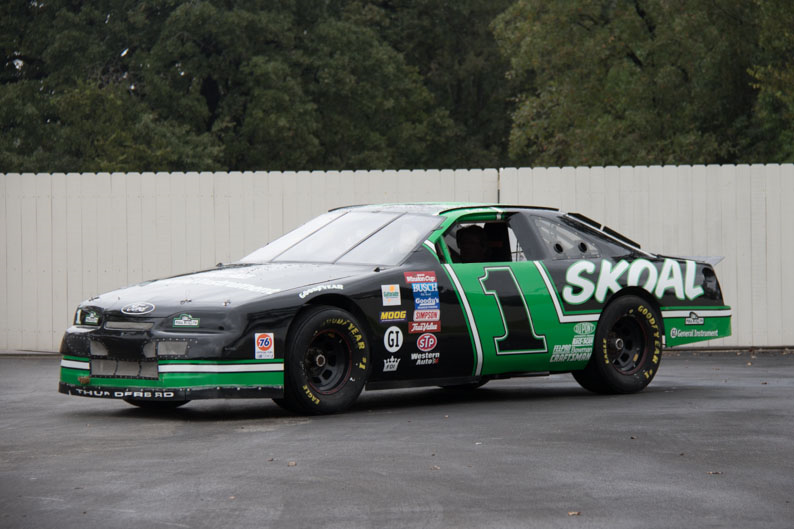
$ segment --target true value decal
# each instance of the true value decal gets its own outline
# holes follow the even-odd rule
[[[614,264],[607,260],[602,260],[599,271],[595,262],[582,260],[571,265],[566,272],[566,283],[562,291],[562,298],[568,303],[574,305],[585,303],[594,297],[601,304],[611,292],[618,292],[622,287],[619,280],[625,275],[625,285],[630,286],[639,286],[661,299],[670,289],[678,300],[692,300],[704,294],[703,288],[695,283],[697,266],[694,261],[685,260],[683,270],[680,261],[665,258],[660,272],[652,262],[644,259],[638,259],[631,262],[622,260]]]

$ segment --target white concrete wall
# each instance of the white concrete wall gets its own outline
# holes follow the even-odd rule
[[[470,201],[553,206],[568,211],[578,211],[633,238],[649,250],[675,255],[724,255],[727,259],[716,268],[728,303],[734,307],[734,337],[707,344],[765,347],[794,344],[794,326],[786,325],[784,301],[794,298],[794,280],[782,263],[794,261],[794,212],[786,206],[794,202],[794,165],[566,168],[403,171],[90,174],[0,174],[0,349],[55,351],[78,303],[89,296],[146,279],[192,271],[235,260],[321,212],[341,205],[406,201]]]

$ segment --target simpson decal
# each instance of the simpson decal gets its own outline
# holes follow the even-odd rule
[[[255,333],[255,359],[275,359],[274,342],[274,337],[273,333]]]
[[[440,321],[440,310],[437,309],[433,310],[415,310],[413,314],[413,320],[416,322],[435,322]]]

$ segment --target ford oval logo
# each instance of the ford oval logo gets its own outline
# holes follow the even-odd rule
[[[137,302],[124,306],[121,310],[122,313],[130,315],[141,315],[150,313],[155,310],[155,305],[147,302]]]

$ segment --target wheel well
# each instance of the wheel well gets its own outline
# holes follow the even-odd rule
[[[372,343],[373,338],[367,317],[354,302],[347,297],[337,294],[324,294],[313,298],[305,304],[294,316],[289,326],[287,336],[290,341],[293,330],[293,325],[306,311],[318,306],[330,306],[345,310],[357,318],[367,339]]]
[[[602,312],[611,304],[616,300],[627,295],[632,295],[640,298],[653,307],[659,316],[662,335],[665,333],[664,320],[658,300],[647,291],[641,287],[631,286],[622,289],[611,297],[609,299],[602,310]]]

